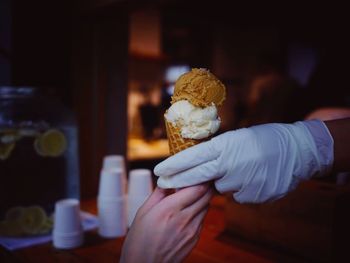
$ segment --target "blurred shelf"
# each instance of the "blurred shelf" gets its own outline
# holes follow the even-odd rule
[[[168,141],[167,139],[162,139],[150,141],[146,141],[142,139],[138,139],[134,138],[128,140],[127,153],[128,161],[148,160],[165,158],[169,156],[169,152]]]

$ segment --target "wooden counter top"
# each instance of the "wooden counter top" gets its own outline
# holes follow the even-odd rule
[[[261,247],[232,236],[224,232],[225,224],[223,207],[224,209],[225,198],[220,195],[216,195],[213,199],[207,216],[205,220],[200,240],[185,262],[207,262],[211,263],[230,262],[248,262],[252,263],[281,262],[307,262],[275,251],[275,250]],[[85,234],[85,241],[83,247],[71,250],[58,250],[54,248],[51,243],[18,250],[13,252],[6,250],[0,246],[0,262],[31,262],[35,263],[40,262],[45,263],[49,262],[76,263],[84,262],[99,263],[117,262],[120,256],[123,238],[113,239],[104,239],[99,236],[96,231],[90,231]],[[81,203],[82,210],[87,211],[92,213],[96,213],[96,200],[88,200]]]

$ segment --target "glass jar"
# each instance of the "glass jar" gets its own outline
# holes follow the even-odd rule
[[[73,113],[64,107],[56,98],[44,94],[36,87],[0,87],[0,226],[0,235],[7,236],[19,236],[47,234],[51,231],[53,222],[52,215],[56,201],[63,198],[79,198],[79,174],[77,146],[78,142],[76,121]]]

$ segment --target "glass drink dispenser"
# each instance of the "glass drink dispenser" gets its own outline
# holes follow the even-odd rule
[[[79,174],[77,142],[78,144],[77,127],[74,115],[52,96],[45,95],[39,89],[32,87],[0,87],[0,236],[26,236],[47,234],[52,230],[54,205],[57,200],[64,198],[79,198]]]

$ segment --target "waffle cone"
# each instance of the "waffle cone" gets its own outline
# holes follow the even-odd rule
[[[203,140],[199,140],[183,138],[181,135],[181,131],[180,128],[174,125],[170,122],[169,122],[165,119],[166,130],[168,139],[169,149],[171,155],[177,154],[176,153],[186,149],[199,143],[205,141]]]

